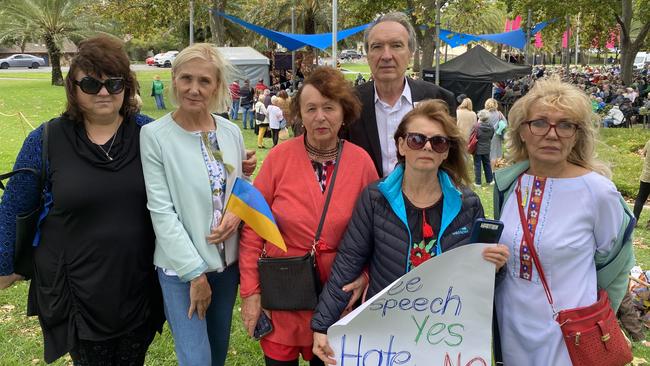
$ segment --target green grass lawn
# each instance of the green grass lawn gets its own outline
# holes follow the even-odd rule
[[[0,172],[6,172],[10,170],[25,137],[31,129],[17,114],[22,113],[27,121],[35,126],[60,114],[65,106],[64,88],[49,86],[50,73],[18,73],[14,74],[0,74],[0,78],[28,78],[34,80],[0,80]],[[21,366],[28,364],[37,365],[44,364],[42,357],[42,339],[37,319],[24,317],[26,299],[27,283],[22,282],[5,291],[0,291],[0,366],[11,365]],[[634,129],[601,129],[601,141],[597,147],[600,157],[612,165],[614,174],[613,179],[620,191],[631,200],[635,196],[638,188],[638,180],[643,161],[638,151],[650,137],[650,130]],[[263,361],[260,346],[246,335],[241,324],[238,301],[234,311],[231,343],[226,364],[231,365],[262,365]],[[147,365],[176,365],[172,339],[167,326],[163,334],[156,337],[148,353]],[[142,113],[158,118],[167,112],[156,110],[153,98],[149,97],[151,84],[154,75],[159,74],[169,87],[170,69],[156,69],[137,73],[141,85],[143,105]],[[645,223],[650,220],[650,210],[644,210],[640,220],[642,224],[635,232],[635,251],[639,265],[646,269],[650,268],[650,251],[647,246],[650,241],[650,231],[645,229]],[[492,187],[485,186],[477,190],[489,217],[492,211]],[[256,149],[256,137],[249,129],[243,132],[247,148]],[[342,64],[343,68],[363,73],[368,71],[366,64]],[[635,345],[635,356],[650,360],[650,350]],[[269,150],[258,150],[258,169]],[[72,365],[69,357],[58,360],[55,365]],[[265,146],[271,146],[271,139],[265,139]],[[166,100],[169,109],[173,106]],[[350,74],[353,80],[357,74]]]

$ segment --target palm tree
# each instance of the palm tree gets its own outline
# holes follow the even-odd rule
[[[36,39],[41,39],[45,42],[52,68],[52,85],[63,85],[63,80],[60,61],[62,52],[61,46],[63,39],[77,40],[87,36],[91,31],[100,29],[101,27],[90,13],[84,12],[82,6],[84,0],[5,0],[3,10],[0,16],[0,40],[19,34],[23,34],[25,29],[32,29],[34,33],[31,38]]]

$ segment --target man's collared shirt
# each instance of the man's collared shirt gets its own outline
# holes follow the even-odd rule
[[[394,137],[394,134],[399,124],[404,116],[414,108],[410,89],[408,82],[405,77],[404,87],[400,97],[393,107],[379,99],[375,85],[374,96],[375,112],[382,157],[382,169],[384,177],[391,173],[397,163],[397,150]]]

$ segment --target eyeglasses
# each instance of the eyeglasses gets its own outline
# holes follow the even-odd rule
[[[563,121],[555,124],[552,124],[547,121],[543,119],[537,119],[539,120],[526,121],[525,124],[528,124],[529,129],[532,134],[536,136],[546,136],[549,132],[551,128],[554,129],[557,136],[563,138],[569,138],[574,136],[578,128],[578,125],[572,122]]]
[[[74,83],[79,86],[84,93],[89,94],[98,94],[103,86],[111,94],[117,94],[121,93],[124,89],[124,79],[121,77],[112,77],[107,79],[103,81],[97,79],[90,76],[86,76],[79,80],[74,80]]]
[[[408,147],[414,150],[418,150],[422,149],[426,144],[428,140],[433,150],[438,153],[443,153],[449,150],[450,145],[450,141],[447,137],[438,135],[430,137],[425,136],[424,134],[418,133],[409,132],[406,136],[406,142]]]

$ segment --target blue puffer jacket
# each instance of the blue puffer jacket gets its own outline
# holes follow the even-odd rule
[[[367,298],[370,298],[410,270],[411,233],[408,226],[406,210],[402,192],[402,181],[404,169],[401,164],[390,175],[379,182],[369,185],[361,194],[343,240],[340,245],[327,283],[321,294],[319,303],[313,316],[311,326],[314,331],[323,333],[338,320],[349,300],[351,293],[342,292],[342,287],[358,278],[364,267],[368,266],[370,279]],[[453,183],[447,173],[440,169],[438,175],[443,195],[443,209],[440,230],[438,236],[438,254],[469,243],[471,227],[475,219],[484,217],[483,208],[477,195],[469,189],[459,190]]]
[[[14,246],[16,234],[16,215],[31,211],[38,205],[39,197],[38,177],[29,173],[19,173],[11,178],[8,182],[0,204],[0,276],[8,275],[13,273]],[[42,146],[43,124],[29,134],[25,140],[14,164],[14,170],[21,168],[32,168],[40,172],[42,164]],[[141,126],[154,120],[146,115],[137,114],[135,118],[136,123]],[[51,197],[50,187],[46,182],[46,197]],[[52,199],[46,200],[50,204],[45,206],[45,212],[51,207]]]

